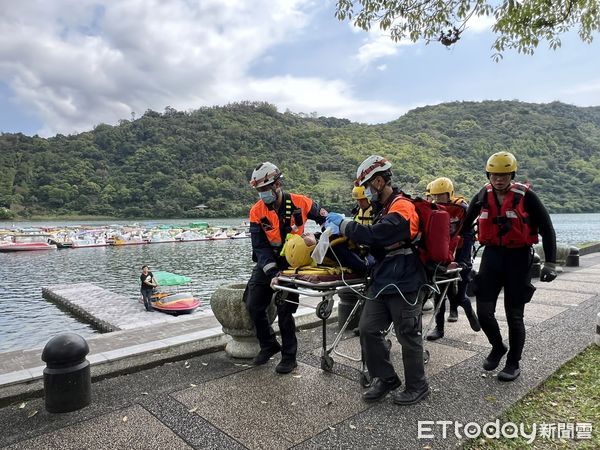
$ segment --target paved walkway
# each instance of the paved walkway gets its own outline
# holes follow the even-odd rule
[[[225,342],[209,316],[198,319],[206,321],[204,330],[186,328],[191,320],[179,324],[179,336],[209,334],[213,342],[204,348],[184,337],[182,345],[176,344],[176,330],[158,340],[174,344],[139,353],[126,346],[116,350],[112,346],[120,339],[124,346],[136,341],[133,347],[146,345],[139,331],[120,331],[90,339],[93,359],[102,354],[106,360],[95,362],[93,367],[98,379],[92,386],[92,404],[80,411],[64,414],[50,414],[45,411],[43,398],[17,399],[36,392],[36,380],[6,381],[18,371],[35,372],[35,352],[22,352],[12,358],[12,369],[5,370],[6,354],[0,355],[1,379],[0,398],[12,402],[0,409],[0,445],[9,448],[141,448],[236,448],[378,448],[452,448],[461,442],[454,436],[442,437],[441,428],[433,429],[434,439],[418,439],[418,420],[450,420],[483,424],[494,419],[594,340],[600,297],[600,253],[581,257],[581,268],[568,268],[552,283],[537,283],[538,290],[526,310],[525,320],[528,334],[524,355],[522,376],[512,383],[501,383],[481,369],[481,362],[489,350],[484,334],[471,332],[463,313],[457,323],[446,325],[446,338],[427,345],[432,357],[426,369],[433,393],[425,402],[409,407],[395,406],[389,397],[374,406],[361,402],[358,365],[338,356],[332,374],[320,370],[321,329],[307,323],[299,333],[299,366],[291,375],[281,376],[273,372],[277,358],[265,366],[253,368],[247,360],[232,360],[222,351],[201,353]],[[340,350],[351,355],[359,355],[358,339],[349,335],[341,344]],[[157,364],[161,356],[169,362],[130,374],[107,376],[127,370],[130,365]],[[392,345],[392,356],[398,371],[402,374],[399,344]],[[184,346],[198,345],[190,351],[197,355],[181,360]],[[109,360],[118,351],[131,354]],[[330,324],[329,331],[332,340],[336,324]],[[305,322],[315,318],[313,313],[305,316]],[[593,423],[595,434],[600,423]],[[505,322],[500,323],[506,337]]]

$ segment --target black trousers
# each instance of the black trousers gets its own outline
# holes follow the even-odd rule
[[[530,301],[535,290],[531,283],[531,267],[533,255],[530,247],[524,247],[513,249],[498,247],[486,246],[483,254],[479,271],[474,280],[474,290],[477,302],[477,312],[481,326],[493,348],[500,348],[502,344],[502,336],[495,315],[496,306],[500,291],[504,288],[504,305],[509,331],[509,350],[506,363],[517,364],[521,358],[526,336],[523,318],[525,305]]]
[[[261,349],[268,349],[278,345],[274,331],[270,324],[267,313],[267,309],[271,302],[274,291],[270,286],[270,280],[258,266],[254,266],[253,270],[244,293],[244,300],[250,316],[256,328],[256,333]],[[297,343],[295,323],[293,315],[298,309],[298,294],[287,293],[287,299],[296,303],[285,302],[281,305],[277,306],[278,321],[281,335],[282,345],[282,358],[295,359],[297,351]]]
[[[473,311],[470,299],[467,297],[466,292],[469,281],[471,269],[463,269],[460,273],[461,278],[458,282],[456,291],[450,287],[447,292],[447,296],[450,306],[450,311],[457,310],[458,306],[460,306],[467,312]],[[444,330],[445,310],[446,312],[445,298],[439,308],[435,318],[436,326],[439,330]],[[439,295],[436,299],[436,306],[439,299]]]
[[[384,379],[393,377],[397,374],[390,360],[390,353],[385,341],[385,332],[393,321],[397,339],[401,346],[404,369],[404,377],[407,390],[421,390],[427,385],[424,369],[422,329],[422,306],[424,294],[417,297],[417,292],[404,293],[406,300],[399,294],[381,295],[375,299],[368,299],[365,303],[359,324],[361,345],[364,359],[371,376]],[[407,302],[415,304],[411,305]]]

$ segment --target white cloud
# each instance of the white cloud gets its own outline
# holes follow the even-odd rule
[[[248,83],[246,92],[238,92],[237,96],[259,100],[265,100],[297,112],[309,113],[314,111],[321,115],[345,118],[360,122],[377,123],[392,120],[407,112],[409,108],[376,101],[354,99],[351,86],[341,80],[324,80],[317,78],[297,78],[290,76],[284,76],[265,79],[255,79]],[[230,95],[235,96],[239,85],[231,86]]]
[[[360,67],[365,68],[369,66],[374,62],[386,57],[395,56],[399,51],[400,47],[413,45],[414,43],[408,40],[404,40],[400,42],[394,42],[390,36],[389,31],[383,31],[378,26],[366,32],[367,36],[364,41],[365,43],[359,47],[358,51],[355,57]],[[355,30],[359,28],[351,26]]]
[[[487,16],[483,15],[481,16],[477,16],[471,17],[467,23],[467,30],[472,32],[479,33],[491,31],[492,27],[496,22],[496,19],[492,16]]]
[[[42,134],[81,132],[100,122],[115,123],[118,119],[129,118],[131,111],[141,113],[148,109],[162,110],[167,104],[178,109],[186,109],[214,103],[215,99],[226,101],[219,86],[235,81],[244,82],[244,75],[252,63],[270,47],[287,39],[304,26],[309,17],[303,12],[304,0],[259,0],[252,2],[237,0],[170,1],[142,0],[103,1],[95,4],[73,0],[26,2],[4,2],[0,19],[0,79],[11,87],[19,104],[35,112],[45,125]]]

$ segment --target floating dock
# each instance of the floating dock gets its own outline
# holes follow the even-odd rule
[[[66,309],[82,320],[91,324],[100,331],[107,332],[145,327],[154,324],[185,321],[199,316],[203,312],[179,316],[172,316],[156,311],[147,313],[141,303],[124,296],[99,287],[90,283],[54,285],[42,288],[42,297]]]

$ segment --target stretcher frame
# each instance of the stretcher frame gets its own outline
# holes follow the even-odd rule
[[[287,302],[314,309],[318,318],[322,320],[322,345],[320,361],[322,371],[332,372],[335,363],[330,353],[332,353],[354,362],[362,362],[361,377],[361,384],[366,387],[370,386],[371,380],[366,369],[365,362],[363,357],[358,358],[338,352],[337,347],[351,321],[366,300],[361,291],[364,290],[366,279],[360,278],[342,279],[331,281],[312,282],[289,276],[278,276],[279,284],[273,286],[277,292],[274,296],[275,303],[279,305],[283,302]],[[338,289],[349,287],[357,290],[360,297],[354,306],[345,322],[331,345],[327,347],[327,321],[333,311],[334,303],[334,297]],[[429,288],[434,296],[438,296],[441,300],[435,303],[433,313],[422,333],[424,343],[450,285],[452,283],[460,280],[461,267],[449,267],[438,265],[429,270]],[[285,292],[322,299],[316,306],[288,300],[285,296]],[[424,349],[424,362],[428,363],[430,356],[429,351]],[[393,332],[393,322],[385,332],[385,337]],[[387,345],[391,348],[391,340],[387,339]]]

